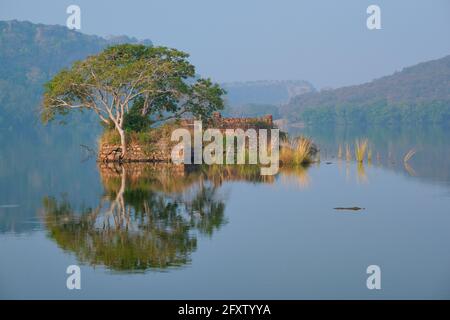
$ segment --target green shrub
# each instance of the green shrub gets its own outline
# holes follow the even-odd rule
[[[142,116],[142,104],[137,101],[136,101],[130,109],[130,111],[125,115],[124,120],[124,129],[127,131],[141,132],[146,130],[150,128],[151,123],[150,119],[146,116]]]

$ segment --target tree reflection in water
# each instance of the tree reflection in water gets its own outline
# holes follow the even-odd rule
[[[205,234],[210,236],[226,222],[224,216],[224,200],[219,194],[217,185],[205,179],[199,173],[188,174],[178,172],[169,166],[124,165],[120,167],[105,167],[100,170],[106,193],[96,208],[83,209],[78,213],[65,197],[59,200],[47,196],[43,202],[45,224],[50,236],[64,250],[74,253],[81,262],[93,265],[103,265],[112,270],[129,272],[144,271],[148,269],[157,269],[161,270],[171,267],[180,267],[190,262],[190,254],[197,249],[197,234]]]
[[[97,207],[78,210],[65,198],[45,197],[43,203],[43,218],[50,237],[64,250],[75,254],[81,263],[104,266],[113,271],[128,272],[141,272],[151,269],[160,271],[189,264],[191,253],[197,249],[197,238],[201,235],[210,237],[227,222],[224,215],[225,206],[222,184],[226,181],[244,181],[256,183],[274,183],[275,176],[261,176],[259,166],[202,166],[188,167],[165,164],[142,164],[136,163],[120,165],[101,165],[99,169],[105,192]],[[302,170],[303,175],[307,178],[306,171]]]

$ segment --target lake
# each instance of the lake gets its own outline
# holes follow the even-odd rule
[[[262,177],[255,168],[244,166],[182,168],[164,165],[98,165],[89,150],[79,144],[96,145],[93,135],[80,137],[45,135],[38,138],[2,133],[0,139],[0,293],[0,299],[48,298],[63,299],[385,299],[450,299],[450,128],[426,127],[372,128],[351,127],[290,129],[291,136],[302,134],[312,137],[320,149],[320,162],[305,168],[283,168],[276,176]],[[371,163],[358,164],[338,157],[339,149],[353,148],[355,139],[367,137],[373,154]],[[81,269],[81,290],[68,290],[66,285],[68,265],[79,265]],[[372,265],[380,266],[381,274],[381,290],[367,289],[367,268]],[[402,157],[413,148],[417,153],[405,164]],[[333,208],[357,206],[363,210],[337,210]]]

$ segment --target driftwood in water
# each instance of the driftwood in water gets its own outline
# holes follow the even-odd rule
[[[358,207],[354,206],[355,207],[336,207],[333,209],[338,210],[354,210],[352,211],[364,210],[365,208]]]

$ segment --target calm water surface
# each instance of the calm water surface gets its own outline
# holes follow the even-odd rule
[[[250,299],[311,299],[450,298],[450,130],[441,128],[377,129],[300,130],[314,139],[321,149],[321,163],[306,168],[284,169],[276,176],[262,179],[254,168],[204,168],[178,170],[165,166],[141,165],[100,167],[79,144],[86,141],[53,138],[36,141],[6,134],[1,135],[0,171],[0,298],[58,298],[69,299],[92,298],[175,299]],[[372,163],[362,165],[337,159],[339,145],[353,144],[357,137],[368,137],[374,153]],[[73,264],[81,265],[82,289],[70,291],[66,288],[66,267]],[[368,290],[366,268],[374,264],[380,266],[382,273],[382,290]],[[403,155],[412,147],[418,150],[407,166],[403,165]],[[336,211],[333,207],[364,207],[362,211]]]

